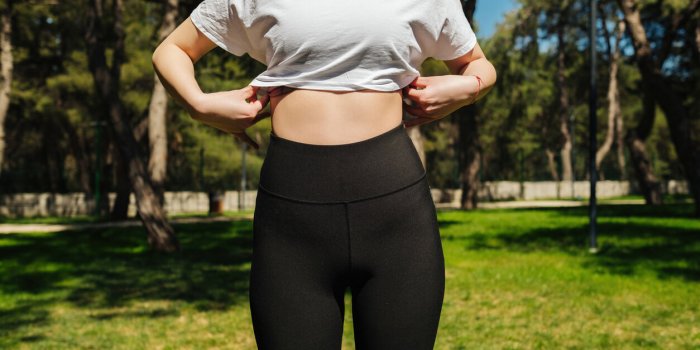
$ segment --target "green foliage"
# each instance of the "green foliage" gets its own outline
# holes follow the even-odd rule
[[[2,192],[41,191],[90,191],[80,179],[80,175],[92,178],[96,169],[98,152],[106,165],[102,170],[110,191],[116,185],[113,166],[116,145],[110,133],[104,131],[101,146],[97,144],[95,122],[106,118],[102,103],[95,94],[84,41],[85,23],[84,7],[68,2],[16,2],[13,41],[15,66],[11,104],[6,126],[8,146],[2,173]],[[507,14],[492,37],[480,39],[480,43],[490,61],[496,66],[499,79],[495,89],[478,104],[478,120],[482,157],[481,180],[551,180],[545,150],[558,151],[562,143],[559,127],[558,90],[556,83],[557,53],[556,24],[565,20],[566,80],[573,119],[575,178],[581,179],[587,176],[588,130],[588,56],[586,3],[575,2],[520,0],[520,8]],[[241,172],[241,143],[218,130],[193,121],[182,108],[170,99],[168,113],[168,137],[169,157],[167,189],[178,190],[205,188],[238,189]],[[121,68],[120,97],[132,127],[137,128],[147,117],[154,77],[151,55],[158,43],[157,31],[162,19],[163,3],[126,0],[124,19],[126,56]],[[441,188],[460,186],[460,159],[454,116],[422,126],[431,185]],[[205,93],[244,87],[266,67],[248,56],[237,58],[217,47],[197,63],[195,69],[196,78]],[[674,45],[670,53],[677,64],[665,67],[665,73],[674,78],[674,89],[681,91],[691,115],[700,115],[697,55],[688,55],[681,45]],[[628,40],[623,40],[624,57],[619,74],[621,106],[626,129],[634,127],[641,108],[640,76]],[[648,148],[657,171],[665,178],[684,178],[664,122],[657,121]],[[249,149],[247,153],[249,188],[254,188],[270,132],[270,121],[263,121],[248,131],[261,145],[260,150]],[[598,44],[601,50],[598,75],[599,127],[598,142],[602,143],[606,131],[608,63],[601,32]],[[676,0],[666,2],[640,1],[644,16],[652,24],[663,24],[664,19],[688,5],[690,0]],[[113,20],[112,9],[106,6],[104,22],[107,60],[110,64],[115,37],[109,30]],[[601,171],[606,179],[618,179],[621,175],[612,151],[603,163]],[[449,74],[444,62],[429,59],[420,67],[423,75]],[[608,16],[619,15],[616,2],[605,0],[600,2]],[[183,2],[178,23],[185,19],[196,2]],[[688,131],[700,139],[700,118],[695,118]],[[142,138],[141,148],[144,158],[148,151],[148,142]],[[692,36],[684,36],[685,47],[693,47]],[[200,150],[205,149],[203,175],[200,166]],[[651,37],[657,47],[663,31]],[[696,15],[686,26],[692,27],[698,20]],[[87,169],[80,165],[81,158],[89,165]]]
[[[116,147],[110,133],[103,129],[102,148],[98,148],[93,122],[107,119],[101,102],[95,93],[93,77],[89,69],[84,40],[85,15],[74,4],[60,3],[50,6],[26,3],[16,5],[17,25],[13,38],[15,65],[12,99],[7,123],[9,148],[3,173],[2,192],[39,191],[65,192],[92,190],[83,188],[78,180],[81,172],[89,171],[88,177],[93,178],[99,151],[102,163],[107,162],[102,174],[110,191],[115,190],[116,180],[110,167],[115,157],[107,153]],[[167,189],[188,190],[200,188],[202,184],[206,189],[238,189],[240,185],[241,161],[241,144],[230,135],[192,120],[184,109],[170,99],[168,113],[169,159]],[[154,78],[151,56],[158,43],[157,31],[162,19],[162,5],[158,3],[129,0],[125,3],[124,23],[125,35],[125,61],[121,68],[120,97],[131,125],[135,128],[147,118]],[[235,57],[217,48],[196,63],[196,78],[205,92],[242,88],[265,67],[247,57]],[[260,151],[249,149],[247,159],[248,188],[255,188],[263,156]],[[111,7],[106,7],[104,21],[107,62],[111,64],[114,37],[109,31],[112,22]],[[264,144],[270,129],[269,123],[262,122],[248,130]],[[87,158],[90,169],[80,168],[75,157],[80,154]],[[200,178],[200,151],[204,147],[204,179]],[[142,139],[142,155],[145,159],[148,150],[147,141]],[[78,144],[70,142],[74,134],[80,139]],[[181,13],[180,22],[190,13]]]

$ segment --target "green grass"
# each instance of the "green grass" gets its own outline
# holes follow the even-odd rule
[[[693,203],[692,197],[687,194],[664,194],[662,197],[664,204],[681,204],[685,203],[688,204]],[[605,204],[610,201],[629,200],[644,201],[644,197],[642,195],[633,194],[629,195],[625,195],[605,197],[597,197],[597,203],[601,204]],[[560,198],[552,197],[532,199],[527,201],[550,201],[554,200],[577,201],[589,203],[588,192],[585,197],[579,196],[573,198],[569,196],[563,196]],[[520,200],[519,198],[514,200]]]
[[[659,207],[629,206],[600,206],[598,223],[600,252],[594,255],[587,253],[588,216],[586,207],[546,209],[516,209],[439,212],[446,266],[446,293],[435,349],[700,349],[700,220],[690,217],[692,205],[670,204]],[[115,229],[54,233],[0,234],[0,349],[255,349],[247,301],[247,283],[250,264],[252,221],[176,225],[183,252],[172,255],[147,252],[143,229]],[[344,349],[353,349],[350,297],[347,293]]]
[[[69,224],[92,223],[106,221],[102,219],[99,219],[93,216],[85,215],[76,215],[78,216],[66,217],[52,217],[54,216],[46,217],[8,217],[0,216],[0,224]]]

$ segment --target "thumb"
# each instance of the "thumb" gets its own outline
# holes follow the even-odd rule
[[[420,100],[422,95],[425,93],[423,90],[420,90],[415,88],[409,87],[406,91],[406,95],[412,100]]]
[[[429,80],[431,80],[427,77],[419,76],[408,85],[417,88],[422,88],[420,89],[427,87],[429,84]]]
[[[263,109],[268,104],[270,100],[270,96],[268,94],[264,94],[256,99],[253,103],[256,107],[259,110]]]
[[[258,99],[256,98],[257,88],[250,86],[248,86],[240,90],[242,94],[242,96],[246,101],[250,100],[252,100],[250,101]]]
[[[254,109],[255,113],[257,113],[260,111],[265,108],[265,107],[269,101],[269,95],[265,95],[257,99],[250,101],[249,105]]]

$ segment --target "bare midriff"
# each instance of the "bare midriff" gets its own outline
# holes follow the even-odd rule
[[[344,92],[298,89],[289,89],[280,94],[270,93],[270,105],[272,117],[272,132],[279,137],[302,143],[323,145],[344,144],[362,141],[386,132],[399,125],[402,121],[402,97],[401,90],[389,92],[383,92],[368,90]]]

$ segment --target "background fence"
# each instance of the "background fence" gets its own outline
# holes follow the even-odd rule
[[[88,215],[94,211],[94,197],[80,193],[54,194],[50,193],[22,193],[0,195],[0,217],[69,216]],[[481,201],[523,200],[588,198],[590,183],[586,181],[565,182],[543,181],[532,182],[502,181],[488,181],[482,183],[477,195]],[[170,215],[184,213],[209,212],[210,196],[207,192],[186,191],[167,191],[165,195],[165,209]],[[254,208],[257,190],[246,191],[243,197],[239,199],[239,191],[224,191],[221,201],[224,210],[235,211]],[[636,190],[628,181],[599,181],[596,186],[598,198],[614,197],[637,194]],[[432,188],[433,201],[441,207],[459,207],[462,189],[440,189]],[[665,195],[688,194],[687,182],[683,181],[670,180],[662,182]],[[135,196],[131,193],[128,213],[131,218],[136,214]],[[116,197],[116,193],[109,193],[110,209]],[[242,199],[243,207],[239,206]]]

